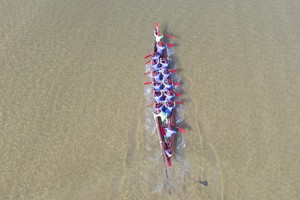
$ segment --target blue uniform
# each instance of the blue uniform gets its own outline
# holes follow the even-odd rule
[[[166,69],[169,67],[169,62],[167,61],[165,61],[161,59],[160,62],[161,68]]]
[[[171,75],[170,71],[167,70],[169,69],[164,69],[162,72],[163,78],[164,80],[168,79]]]
[[[155,91],[160,91],[163,87],[164,86],[160,83],[159,83],[156,85],[153,84],[152,86]]]
[[[153,93],[153,96],[155,100],[157,103],[161,103],[163,101],[164,97],[163,93],[159,91],[158,93],[161,95],[156,95],[157,92],[155,90]]]
[[[150,68],[151,66],[152,70],[157,71],[159,70],[160,66],[159,62],[154,62],[156,63],[151,62],[150,64]]]
[[[156,112],[160,112],[164,110],[164,108],[163,104],[159,103],[155,105]]]
[[[170,116],[172,114],[172,110],[173,110],[175,106],[175,102],[173,102],[173,105],[166,105],[165,108],[166,108],[165,111],[168,116]]]
[[[160,55],[162,55],[163,51],[167,48],[163,45],[161,45],[161,46],[157,44],[156,45],[157,53]]]
[[[152,55],[151,58],[153,61],[158,62],[160,57],[157,53],[156,53]]]
[[[162,73],[158,73],[155,75],[154,76],[152,72],[152,78],[157,82],[161,82],[163,78],[161,74]]]
[[[172,83],[168,83],[168,82],[169,81],[165,80],[162,82],[164,86],[164,90],[167,91],[171,89],[172,89],[173,85]]]
[[[166,100],[169,101],[173,99],[175,97],[173,93],[172,93],[169,95],[166,91],[165,96]]]

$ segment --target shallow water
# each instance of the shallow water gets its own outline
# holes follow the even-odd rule
[[[1,1],[0,6],[0,134],[0,199],[204,199],[298,199],[300,179],[300,137],[299,133],[300,81],[299,55],[300,51],[300,3],[296,1],[245,1],[229,0],[221,2],[213,1],[132,1],[128,2],[68,0],[62,1],[12,1]],[[172,168],[168,169],[169,179],[166,178],[161,152],[150,110],[144,107],[149,104],[149,95],[143,85],[145,68],[143,57],[152,52],[153,28],[155,21],[160,22],[162,30],[176,36],[174,62],[181,80],[184,105],[180,109],[181,125],[188,129],[188,133],[177,135],[176,141],[177,147]],[[207,188],[196,181],[208,181]]]

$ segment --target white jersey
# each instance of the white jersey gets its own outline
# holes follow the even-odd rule
[[[161,42],[159,41],[163,38],[163,34],[157,35],[156,36],[156,32],[154,29],[154,34],[156,42]]]
[[[172,130],[168,128],[166,128],[166,137],[169,138],[174,134],[176,134],[176,131],[174,130]]]

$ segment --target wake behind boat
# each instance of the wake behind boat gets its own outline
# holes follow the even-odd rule
[[[172,164],[172,157],[174,146],[174,137],[177,131],[185,132],[185,130],[176,126],[175,121],[175,108],[177,104],[182,104],[182,102],[175,102],[176,98],[181,95],[178,93],[176,91],[180,84],[174,80],[173,73],[177,72],[172,67],[171,60],[168,55],[172,54],[167,52],[169,48],[174,48],[174,44],[162,42],[164,36],[159,29],[159,25],[156,21],[154,28],[154,34],[155,38],[153,54],[144,57],[151,59],[145,63],[150,65],[150,70],[144,74],[150,74],[152,81],[143,83],[146,85],[151,84],[153,91],[153,113],[154,119],[156,123],[156,128],[160,143],[163,155],[164,161],[167,161],[169,168]],[[164,35],[170,38],[174,38],[175,37],[166,34]]]

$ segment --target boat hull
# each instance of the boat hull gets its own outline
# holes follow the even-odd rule
[[[157,132],[163,155],[165,161],[167,161],[167,164],[170,168],[172,164],[172,156],[168,156],[165,150],[169,150],[171,153],[172,154],[173,153],[174,143],[174,135],[172,135],[169,141],[170,142],[167,142],[166,137],[166,128],[170,126],[175,127],[175,109],[173,109],[173,110],[170,117],[168,117],[163,123],[161,117],[158,116],[154,114],[154,120],[155,118]],[[159,25],[156,21],[155,25],[154,30],[156,34],[160,35],[161,33],[159,29]],[[166,47],[161,56],[161,58],[166,60],[168,59],[167,54],[167,49]],[[156,47],[156,42],[157,44],[156,40],[154,43],[154,55],[157,50]],[[154,99],[154,106],[155,104],[156,103]],[[154,79],[153,82],[155,81]],[[154,108],[155,110],[155,105]]]

